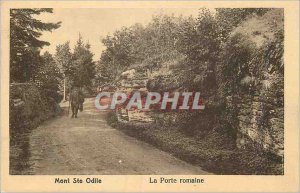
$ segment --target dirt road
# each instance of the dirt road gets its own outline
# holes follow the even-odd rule
[[[32,174],[118,174],[122,175],[127,174],[208,174],[200,168],[189,164],[178,159],[167,153],[157,149],[150,145],[128,136],[106,124],[105,116],[108,113],[104,111],[99,111],[94,108],[93,99],[86,99],[84,106],[84,111],[80,113],[77,119],[70,119],[67,115],[63,115],[48,121],[32,131],[29,140],[29,161],[30,169],[25,173]]]

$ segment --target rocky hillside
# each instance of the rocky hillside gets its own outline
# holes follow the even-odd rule
[[[283,156],[284,142],[284,118],[283,61],[283,39],[282,35],[283,29],[283,11],[279,9],[277,10],[272,10],[260,17],[252,17],[244,22],[232,32],[226,46],[235,49],[237,45],[247,39],[247,45],[243,45],[238,51],[242,49],[248,52],[251,58],[238,65],[243,68],[244,73],[239,71],[236,75],[238,76],[241,74],[238,81],[240,87],[233,93],[226,95],[226,105],[229,110],[228,113],[232,116],[236,116],[235,123],[232,124],[235,128],[237,132],[237,147],[242,148],[253,147],[275,154],[279,156]],[[231,58],[238,60],[240,56],[237,55]],[[230,52],[235,52],[235,50],[230,50]]]
[[[145,135],[144,138],[153,137],[150,142],[155,144],[161,141],[162,146],[169,150],[169,145],[175,141],[163,143],[162,136],[172,133],[177,136],[186,137],[211,146],[198,146],[206,150],[201,154],[207,154],[211,163],[218,160],[224,164],[218,168],[227,174],[232,165],[228,165],[228,161],[236,164],[236,173],[283,174],[284,142],[284,62],[283,58],[284,46],[284,34],[283,9],[217,9],[216,14],[212,14],[208,9],[199,13],[197,20],[167,17],[156,18],[150,25],[143,28],[133,28],[130,34],[140,32],[133,37],[131,46],[138,42],[127,57],[132,60],[137,59],[141,60],[126,67],[119,79],[119,90],[148,92],[153,91],[161,92],[184,91],[194,91],[201,92],[201,98],[206,106],[204,111],[173,111],[163,112],[155,111],[134,113],[140,117],[135,119],[131,112],[123,111],[126,121],[130,126],[121,126],[125,128],[131,128],[133,124],[138,124],[136,131],[138,136]],[[186,158],[186,152],[191,147],[182,140],[179,145],[186,146],[178,154]],[[237,160],[234,152],[242,156],[244,160]],[[227,156],[215,150],[227,150]],[[154,134],[150,132],[151,128],[157,128]],[[144,120],[150,120],[147,125],[143,125]],[[207,159],[199,154],[199,159]],[[124,39],[125,44],[132,40]],[[142,47],[147,53],[141,52]],[[146,37],[138,35],[143,33]],[[162,33],[166,31],[171,33]],[[251,159],[256,161],[250,162]]]

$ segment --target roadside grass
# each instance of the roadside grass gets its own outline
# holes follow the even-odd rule
[[[201,130],[197,135],[188,135],[181,129],[175,126],[166,126],[150,123],[146,124],[136,123],[124,123],[118,122],[115,113],[113,112],[108,114],[107,120],[108,124],[122,131],[128,135],[137,138],[173,155],[178,158],[194,165],[199,166],[205,170],[212,173],[222,175],[269,175],[283,175],[283,167],[281,161],[273,158],[272,156],[262,153],[258,153],[254,151],[250,151],[237,149],[234,145],[235,141],[229,138],[220,130],[214,130],[210,132],[205,131],[205,132],[201,134]]]
[[[39,118],[38,116],[36,119],[31,120],[27,120],[26,124],[23,124],[17,128],[11,129],[10,127],[10,137],[9,160],[9,174],[12,175],[31,175],[32,170],[31,172],[32,165],[33,164],[29,163],[30,153],[30,140],[29,140],[32,130],[37,128],[38,126],[46,121],[52,120],[53,119],[58,116],[61,116],[67,113],[67,107],[62,107],[60,113],[54,116],[50,116],[47,120]],[[46,115],[42,115],[40,116],[44,116]]]

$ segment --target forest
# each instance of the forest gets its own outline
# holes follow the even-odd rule
[[[147,80],[145,91],[200,91],[205,103],[205,110],[193,112],[178,111],[165,113],[156,112],[150,115],[155,123],[148,124],[120,123],[118,115],[110,117],[109,121],[112,125],[125,131],[130,135],[137,137],[190,162],[198,164],[214,172],[224,174],[283,174],[283,147],[284,81],[283,44],[284,40],[283,9],[218,9],[214,11],[200,8],[198,18],[166,15],[155,15],[150,23],[145,26],[138,24],[118,30],[111,36],[107,36],[102,42],[107,48],[102,54],[97,66],[95,81],[103,83],[112,83],[119,88],[134,86],[139,79]],[[131,73],[133,69],[137,77],[133,81],[123,76],[122,72]],[[145,73],[149,74],[146,79]]]
[[[102,39],[102,44],[106,47],[98,61],[94,61],[90,46],[79,33],[75,48],[70,48],[70,41],[57,45],[55,55],[48,52],[41,54],[41,49],[50,43],[38,39],[44,31],[51,31],[59,28],[63,23],[47,23],[37,20],[34,16],[46,12],[51,14],[53,9],[12,9],[10,13],[10,85],[35,84],[40,95],[32,104],[37,106],[25,116],[34,116],[41,111],[58,110],[52,107],[65,100],[72,85],[76,85],[84,89],[87,96],[95,96],[97,87],[107,85],[119,88],[122,80],[122,73],[132,69],[141,74],[147,72],[146,91],[172,91],[178,89],[188,91],[199,91],[205,102],[205,111],[168,112],[162,115],[154,115],[155,123],[150,124],[119,123],[113,113],[107,119],[111,125],[148,142],[185,160],[201,166],[219,174],[283,174],[283,142],[284,72],[284,32],[283,9],[255,8],[217,8],[213,9],[200,9],[197,17],[190,17],[161,14],[155,15],[147,26],[137,23],[131,26],[125,26]],[[18,103],[12,99],[26,90],[29,92],[28,86],[11,86],[11,104]],[[21,123],[14,121],[19,114],[14,110],[15,116],[11,116],[11,127],[17,129]],[[33,94],[37,89],[32,89]]]

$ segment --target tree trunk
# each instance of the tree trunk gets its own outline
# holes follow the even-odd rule
[[[66,101],[66,78],[64,78],[64,94],[63,101]]]

